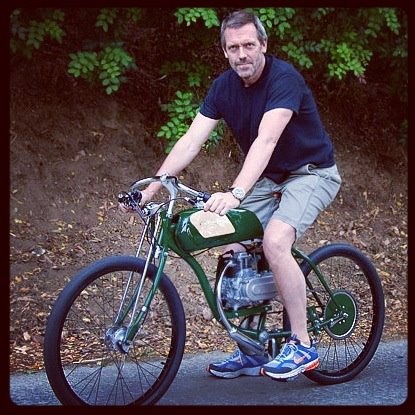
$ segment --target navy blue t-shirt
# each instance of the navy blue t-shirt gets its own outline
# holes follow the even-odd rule
[[[271,179],[278,183],[282,182],[289,173],[308,163],[312,163],[318,167],[329,167],[334,165],[333,145],[322,124],[313,95],[299,72],[289,63],[266,54],[266,62],[263,72],[257,82],[246,88],[242,80],[233,69],[229,69],[215,79],[200,109],[201,114],[212,119],[223,119],[229,127],[245,155],[258,134],[258,129],[264,113],[270,110],[278,108],[285,108],[293,111],[293,115],[283,132],[272,155],[270,160],[262,175]]]

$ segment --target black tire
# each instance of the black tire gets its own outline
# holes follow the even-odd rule
[[[181,363],[184,351],[186,331],[183,306],[177,291],[168,277],[164,274],[149,309],[143,325],[134,339],[127,353],[118,350],[115,345],[104,338],[108,330],[113,324],[128,277],[139,278],[144,269],[145,261],[139,258],[124,256],[113,256],[95,262],[80,271],[63,290],[53,307],[47,323],[44,342],[44,359],[47,376],[52,388],[60,402],[65,405],[151,405],[157,402],[165,393],[174,379]],[[157,269],[151,264],[142,290],[148,290],[151,286]],[[143,308],[140,302],[137,309]]]
[[[309,255],[311,259],[323,273],[330,288],[335,294],[335,299],[347,313],[347,317],[323,328],[317,338],[317,347],[320,359],[320,364],[316,369],[303,373],[309,378],[317,383],[329,385],[350,381],[366,367],[376,352],[383,332],[385,309],[384,295],[380,279],[375,268],[369,259],[357,248],[348,244],[336,243],[319,248]],[[314,306],[318,316],[326,319],[331,317],[336,318],[337,309],[308,263],[303,261],[300,266],[306,278],[313,286],[313,290],[308,289],[308,306]]]

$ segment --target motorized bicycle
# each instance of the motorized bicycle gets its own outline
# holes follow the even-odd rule
[[[185,349],[186,329],[185,315],[182,301],[172,279],[164,273],[167,259],[171,253],[186,261],[194,273],[213,316],[231,338],[249,353],[258,353],[267,350],[271,357],[276,357],[282,343],[290,336],[290,326],[262,249],[263,228],[255,214],[245,209],[233,209],[223,216],[203,211],[203,205],[210,194],[188,187],[175,176],[163,175],[135,181],[128,192],[122,192],[118,197],[119,201],[132,207],[144,222],[135,255],[116,255],[103,258],[84,267],[64,288],[55,302],[48,320],[44,342],[44,360],[48,379],[58,399],[65,405],[151,405],[157,403],[165,394],[178,372]],[[350,381],[368,365],[376,351],[383,331],[385,307],[382,285],[376,270],[369,258],[355,246],[345,243],[332,243],[320,247],[307,255],[293,245],[292,252],[304,275],[307,289],[308,332],[316,341],[321,363],[317,368],[303,374],[317,383],[327,385]],[[222,246],[239,241],[245,246],[246,252],[228,252],[220,256],[213,281],[201,266],[198,255],[210,249]],[[165,187],[166,199],[159,202],[152,201],[140,207],[142,188],[157,180]]]

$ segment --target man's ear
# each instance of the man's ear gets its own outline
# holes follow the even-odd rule
[[[261,49],[262,53],[266,53],[267,49],[267,41],[266,41],[262,44]]]

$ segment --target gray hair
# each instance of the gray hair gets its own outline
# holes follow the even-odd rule
[[[268,37],[264,27],[262,23],[258,17],[252,12],[248,10],[239,10],[241,11],[236,11],[227,16],[222,22],[221,27],[221,44],[223,49],[225,49],[225,37],[224,33],[227,28],[239,28],[247,24],[252,23],[256,27],[258,39],[262,45],[264,45]]]

